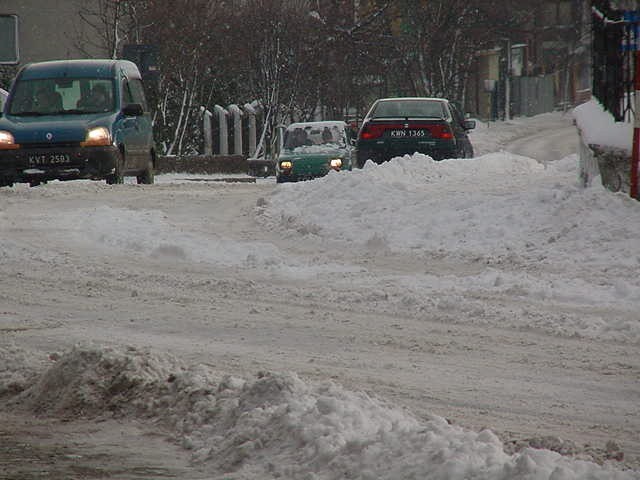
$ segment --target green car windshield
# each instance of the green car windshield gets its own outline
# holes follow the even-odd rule
[[[302,125],[298,124],[290,127],[286,130],[284,140],[284,148],[291,150],[300,147],[309,147],[313,146],[326,147],[334,147],[344,148],[346,144],[344,130],[337,125]]]
[[[446,118],[445,106],[443,102],[430,100],[394,100],[392,101],[381,101],[377,103],[371,115],[372,118],[395,118],[414,117],[437,118],[439,119]]]
[[[21,116],[62,115],[87,114],[109,112],[115,110],[114,87],[113,80],[101,78],[61,78],[57,79],[45,79],[23,80],[16,83],[8,112],[10,115]]]

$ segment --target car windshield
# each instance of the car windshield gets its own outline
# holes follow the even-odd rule
[[[113,81],[109,79],[87,78],[61,78],[59,79],[45,79],[23,80],[16,83],[8,112],[10,115],[23,116],[82,114],[109,112],[115,109]]]
[[[334,147],[345,147],[345,137],[344,128],[338,124],[294,124],[285,131],[284,146],[287,149],[293,149],[301,147],[315,146]]]
[[[446,118],[444,103],[436,100],[410,100],[379,101],[375,107],[371,115],[372,118],[376,118],[391,117],[389,118],[404,117]]]

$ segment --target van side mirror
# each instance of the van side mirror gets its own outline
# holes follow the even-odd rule
[[[132,103],[124,106],[122,110],[123,114],[127,116],[135,117],[143,115],[144,111],[142,105],[138,103]]]
[[[465,120],[463,123],[463,128],[466,130],[471,130],[476,128],[476,121],[474,120]]]

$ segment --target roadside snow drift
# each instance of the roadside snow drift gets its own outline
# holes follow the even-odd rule
[[[471,159],[436,161],[422,154],[409,155],[378,165],[368,162],[363,169],[347,173],[330,172],[328,176],[314,181],[280,185],[258,208],[261,220],[266,227],[304,238],[309,236],[350,245],[362,252],[411,252],[419,259],[427,255],[457,257],[469,264],[496,265],[496,269],[486,268],[479,275],[453,276],[450,284],[442,276],[438,279],[448,291],[476,289],[512,291],[512,295],[582,306],[626,306],[640,310],[640,278],[635,273],[640,266],[640,210],[634,201],[623,195],[614,194],[599,186],[584,189],[578,186],[575,155],[544,165],[532,159],[502,152]],[[640,341],[640,320],[618,322],[613,318],[602,318],[601,324],[551,326],[587,335]],[[404,288],[404,293],[434,285],[426,278],[415,278]]]
[[[219,375],[211,368],[203,366],[187,367],[172,357],[135,349],[77,347],[71,351],[51,359],[51,365],[32,386],[26,386],[13,402],[38,414],[54,414],[64,417],[136,416],[153,419],[171,428],[182,445],[193,451],[193,459],[215,475],[209,478],[365,479],[500,480],[578,480],[599,479],[630,480],[640,478],[637,472],[624,472],[543,449],[526,448],[512,456],[504,452],[501,441],[489,430],[474,432],[449,424],[445,418],[435,416],[423,422],[402,410],[391,407],[364,393],[347,391],[332,382],[306,383],[294,374],[260,373],[253,380]],[[20,355],[19,349],[0,350],[0,360],[4,365]],[[0,376],[0,393],[8,390]]]
[[[304,231],[313,232],[326,239],[380,245],[392,250],[439,251],[497,257],[512,254],[531,259],[542,257],[545,261],[573,263],[579,256],[581,263],[611,266],[612,262],[628,265],[630,257],[636,266],[640,259],[634,240],[640,236],[640,213],[635,203],[623,196],[615,196],[601,188],[583,189],[577,185],[576,156],[551,164],[546,168],[535,160],[506,153],[497,153],[471,159],[436,162],[421,154],[399,158],[381,165],[367,163],[364,169],[346,173],[331,172],[327,177],[309,182],[281,185],[269,200],[264,212],[268,224],[288,228],[307,227]]]

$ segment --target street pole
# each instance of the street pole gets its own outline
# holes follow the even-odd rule
[[[505,86],[505,120],[509,121],[511,116],[510,107],[510,99],[511,95],[510,86],[511,71],[512,67],[511,47],[511,43],[510,39],[506,39],[506,63]]]
[[[636,50],[634,57],[635,62],[634,75],[634,128],[632,152],[630,180],[630,196],[635,199],[638,199],[638,169],[640,162],[640,50]]]

